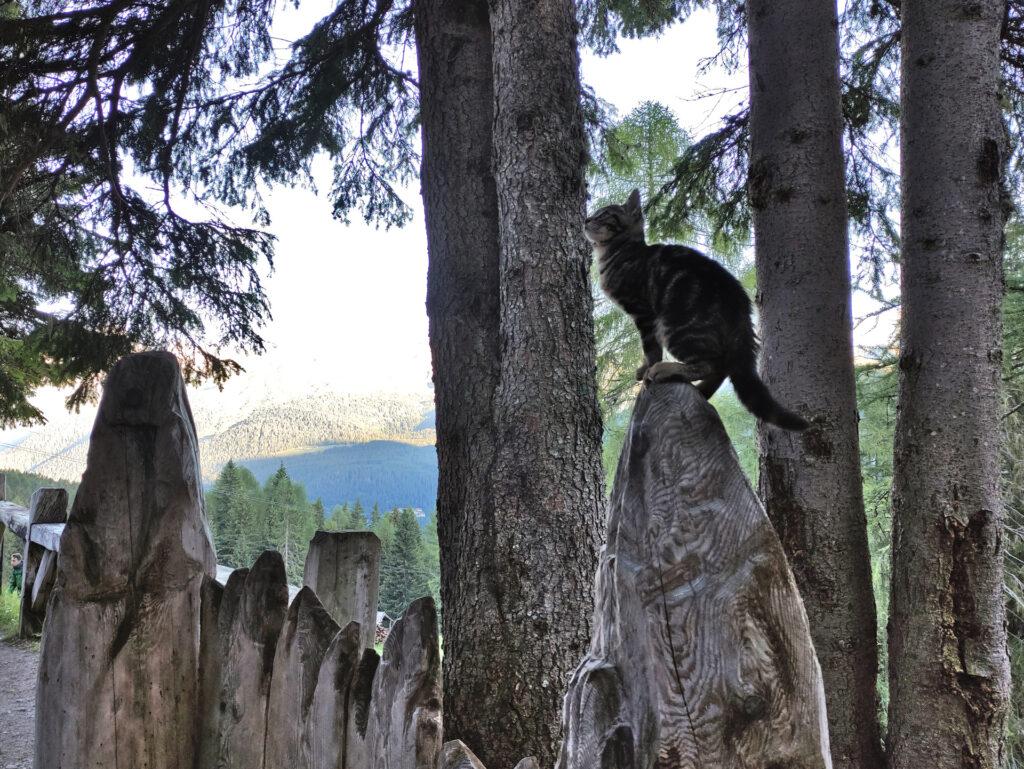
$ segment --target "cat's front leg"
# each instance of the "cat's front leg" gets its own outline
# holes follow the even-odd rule
[[[647,369],[657,363],[662,361],[663,352],[661,344],[657,339],[654,320],[638,319],[636,321],[640,333],[644,357],[644,363],[636,372],[636,381],[643,381]]]

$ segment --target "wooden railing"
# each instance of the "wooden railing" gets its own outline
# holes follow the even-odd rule
[[[119,769],[483,769],[469,747],[455,740],[442,745],[442,694],[436,611],[430,597],[413,602],[391,631],[380,658],[371,646],[379,577],[379,541],[365,533],[318,533],[311,544],[302,589],[290,598],[281,555],[270,551],[220,582],[201,501],[197,439],[180,374],[171,355],[151,353],[127,357],[109,374],[91,440],[87,469],[58,544],[51,539],[58,503],[34,499],[32,509],[4,514],[7,525],[44,550],[31,582],[36,585],[46,551],[59,553],[46,607],[36,705],[36,768],[61,769],[91,766]],[[592,647],[567,686],[559,769],[830,769],[822,682],[798,593],[777,537],[744,477],[717,415],[691,385],[675,383],[646,387],[637,402],[611,497],[607,541],[598,568]],[[528,757],[516,769],[540,769]]]
[[[2,539],[6,529],[24,542],[22,587],[19,616],[19,633],[22,638],[33,638],[41,633],[46,604],[56,576],[57,557],[67,514],[67,493],[61,488],[40,488],[33,495],[29,509],[6,500],[6,476],[0,472],[0,564],[4,558]],[[223,586],[236,568],[217,563],[215,579]],[[300,588],[288,584],[289,597],[294,598]]]

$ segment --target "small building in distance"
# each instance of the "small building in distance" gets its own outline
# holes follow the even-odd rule
[[[387,638],[393,625],[397,618],[392,617],[386,612],[378,610],[376,622],[376,634],[375,639],[377,644],[382,644]]]

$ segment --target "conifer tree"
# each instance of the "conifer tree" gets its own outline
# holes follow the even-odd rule
[[[366,517],[364,508],[360,500],[357,498],[352,508],[350,513],[349,528],[358,529],[364,529],[366,526]]]
[[[325,526],[325,510],[322,498],[318,497],[313,504],[313,514],[315,530],[323,530]]]
[[[411,508],[404,508],[395,516],[394,535],[382,557],[381,572],[380,604],[383,609],[393,616],[403,613],[410,603],[417,598],[430,594],[426,571],[424,567],[420,527]]]
[[[1003,577],[1004,508],[1000,486],[1003,266],[1006,152],[998,42],[1006,23],[1006,4],[997,0],[902,0],[901,35],[902,299],[899,399],[894,452],[892,589],[891,597],[889,740],[891,769],[956,768],[995,769],[1006,765],[1005,731],[1010,682],[1006,645],[1006,598]]]

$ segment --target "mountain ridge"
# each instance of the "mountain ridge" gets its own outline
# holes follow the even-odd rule
[[[432,508],[436,485],[436,454],[434,450],[433,404],[430,392],[337,392],[325,385],[308,384],[304,393],[279,381],[264,383],[259,380],[236,383],[222,392],[208,386],[188,389],[197,431],[203,480],[209,485],[229,458],[253,470],[257,477],[268,475],[266,468],[283,463],[293,479],[305,485],[311,498],[322,497],[328,506],[360,497],[367,503]],[[38,474],[75,483],[84,469],[89,436],[96,413],[95,404],[77,413],[51,412],[48,424],[30,431],[0,433],[0,467]]]

